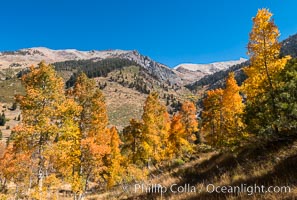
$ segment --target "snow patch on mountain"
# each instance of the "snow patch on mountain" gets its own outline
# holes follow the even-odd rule
[[[238,60],[227,61],[221,62],[216,62],[208,64],[198,64],[186,63],[178,65],[174,68],[175,73],[181,78],[184,84],[188,84],[192,82],[196,81],[202,78],[203,76],[212,74],[219,71],[223,70],[227,70],[229,68],[234,65],[241,64],[241,63],[246,61],[248,59],[241,58]]]
[[[240,58],[239,60],[235,60],[222,62],[216,62],[208,64],[189,64],[187,63],[178,65],[173,69],[178,70],[181,68],[183,68],[190,71],[199,71],[203,73],[213,73],[217,71],[228,69],[230,67],[234,65],[239,64],[246,61],[248,59]]]

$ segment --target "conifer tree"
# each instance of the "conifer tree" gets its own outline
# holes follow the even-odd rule
[[[278,111],[280,115],[280,117],[277,121],[273,122],[279,125],[278,126],[283,133],[287,134],[291,134],[291,133],[295,134],[297,129],[297,58],[290,60],[285,67],[277,76],[276,80],[278,85],[282,86],[278,88],[276,92],[278,95],[277,94],[276,106]]]

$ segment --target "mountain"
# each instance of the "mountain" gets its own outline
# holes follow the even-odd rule
[[[293,57],[297,57],[297,34],[296,34],[292,36],[288,36],[290,37],[286,39],[282,42],[281,54],[284,55],[291,55]]]
[[[148,57],[142,55],[136,50],[131,51],[123,50],[114,50],[98,51],[94,50],[88,51],[79,51],[75,49],[58,50],[54,50],[42,47],[38,47],[34,48],[23,49],[16,51],[8,51],[0,53],[0,69],[6,69],[10,67],[19,68],[24,68],[29,66],[38,64],[42,60],[48,63],[53,63],[66,61],[73,60],[89,60],[91,59],[95,61],[102,60],[110,58],[115,58],[126,59],[134,62],[145,68],[147,70],[154,76],[163,81],[168,81],[172,83],[178,83],[182,80],[167,66],[154,61]]]
[[[36,47],[34,48],[28,48],[15,51],[10,51],[0,52],[0,69],[6,69],[13,68],[14,70],[26,68],[32,65],[36,65],[42,60],[48,63],[56,63],[69,62],[67,64],[73,64],[76,66],[84,64],[85,65],[109,59],[119,59],[131,61],[144,68],[151,75],[155,77],[162,82],[166,82],[172,84],[184,85],[192,83],[199,80],[203,77],[217,72],[221,70],[225,70],[236,64],[240,64],[246,60],[242,58],[238,60],[222,62],[218,62],[207,64],[181,64],[172,69],[165,65],[157,62],[148,57],[141,54],[135,50],[109,50],[99,51],[95,50],[87,51],[80,51],[75,49],[55,50],[43,47]]]
[[[139,119],[142,114],[142,109],[145,99],[149,92],[153,90],[159,93],[161,101],[167,106],[168,110],[171,114],[177,110],[182,102],[193,95],[190,91],[179,84],[181,80],[173,70],[164,65],[154,61],[148,57],[142,55],[136,51],[115,50],[101,51],[80,51],[72,49],[62,50],[53,50],[46,48],[41,47],[37,48],[32,48],[0,53],[0,103],[4,103],[8,108],[13,103],[15,94],[25,94],[19,77],[28,72],[28,68],[31,64],[36,66],[41,60],[53,64],[58,73],[64,78],[67,87],[71,87],[75,80],[79,71],[85,72],[89,77],[94,79],[99,87],[105,95],[108,109],[108,114],[111,124],[115,125],[119,130],[128,125],[131,118]],[[17,114],[11,114],[10,110],[6,110],[5,114],[13,119],[18,117]],[[11,131],[10,129],[3,129],[4,138],[8,137]],[[13,128],[17,120],[10,120],[9,124]]]
[[[197,81],[203,77],[207,75],[209,75],[222,70],[226,70],[232,66],[235,65],[240,64],[246,61],[246,59],[242,58],[238,59],[240,60],[236,60],[221,62],[217,62],[206,64],[190,64],[186,63],[184,64],[180,64],[175,67],[174,66],[174,71],[180,76],[182,80],[185,84],[190,83],[194,81]]]
[[[213,89],[217,88],[224,87],[224,81],[227,77],[230,71],[231,72],[235,72],[235,77],[239,85],[243,84],[242,83],[246,78],[246,76],[243,71],[242,68],[247,66],[249,65],[249,61],[248,60],[238,64],[234,65],[229,68],[230,69],[218,71],[212,74],[207,75],[203,77],[199,80],[188,84],[185,86],[191,90],[199,90],[200,88],[207,87],[207,89]],[[281,50],[280,54],[281,56],[290,55],[294,58],[296,58],[297,56],[297,34],[294,35],[289,37],[281,42]]]

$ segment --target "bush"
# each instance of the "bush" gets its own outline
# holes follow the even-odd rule
[[[182,165],[186,162],[184,160],[180,159],[175,159],[173,162],[173,167],[177,167]]]
[[[11,110],[13,111],[17,109],[17,103],[15,101],[12,105]]]
[[[1,116],[0,114],[0,126],[4,126],[6,122],[5,114],[3,112]]]

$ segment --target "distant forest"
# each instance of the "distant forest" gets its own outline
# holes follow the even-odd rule
[[[88,78],[101,77],[106,77],[108,73],[117,69],[121,69],[128,66],[139,66],[135,61],[127,60],[129,59],[115,58],[107,58],[109,59],[100,60],[96,60],[92,59],[88,60],[75,60],[60,62],[53,63],[54,66],[57,71],[73,71],[74,73],[66,83],[67,88],[68,87],[72,87],[75,82],[77,77],[80,72],[84,72],[88,77]]]

